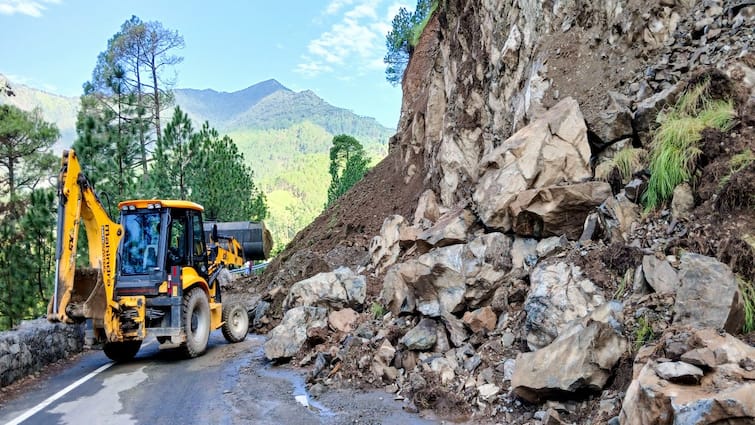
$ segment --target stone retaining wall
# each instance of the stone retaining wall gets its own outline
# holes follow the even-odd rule
[[[84,346],[84,331],[83,326],[48,323],[44,318],[31,321],[24,321],[17,329],[0,333],[0,387],[6,386],[19,379],[34,373],[50,363],[70,356],[81,351]]]

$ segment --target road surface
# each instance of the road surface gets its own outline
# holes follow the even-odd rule
[[[114,364],[100,351],[89,351],[57,371],[45,374],[28,385],[13,392],[0,404],[0,424],[48,425],[53,424],[72,425],[181,424],[354,424],[433,423],[401,410],[402,404],[384,392],[360,393],[350,391],[328,392],[317,402],[306,393],[302,375],[288,369],[272,366],[262,358],[263,336],[249,335],[245,341],[237,344],[227,344],[219,331],[212,333],[207,353],[195,359],[183,359],[173,350],[160,350],[154,338],[146,340],[134,361],[123,364]]]

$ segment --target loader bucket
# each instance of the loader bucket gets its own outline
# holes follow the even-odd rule
[[[54,317],[52,305],[56,300],[53,298],[48,308],[48,319],[57,321],[62,319],[68,322],[78,323],[82,322],[86,319],[103,319],[106,305],[106,299],[103,279],[101,269],[95,268],[76,268],[73,283],[73,287],[70,292],[66,292],[66,288],[58,288],[58,293],[62,294],[62,298],[58,303],[65,306],[65,316],[60,315]]]
[[[245,260],[263,260],[269,258],[273,243],[272,237],[270,232],[265,226],[263,222],[254,222],[243,221],[239,222],[206,222],[204,225],[205,238],[209,241],[212,231],[213,224],[217,226],[217,233],[222,236],[227,236],[235,238],[243,248]]]

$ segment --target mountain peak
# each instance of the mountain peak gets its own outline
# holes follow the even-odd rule
[[[231,93],[232,94],[236,94],[254,92],[252,93],[266,92],[270,94],[276,91],[282,90],[291,92],[291,90],[283,85],[275,79],[270,79],[260,82],[241,90]]]

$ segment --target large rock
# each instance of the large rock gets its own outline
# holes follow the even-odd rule
[[[381,297],[394,314],[409,313],[417,310],[426,316],[438,317],[445,313],[455,313],[465,306],[469,308],[478,308],[490,300],[511,267],[511,259],[509,254],[512,244],[511,237],[500,233],[494,232],[481,235],[466,244],[457,244],[434,249],[416,259],[410,260],[389,269],[385,277]]]
[[[744,307],[736,278],[730,268],[714,258],[692,253],[686,253],[681,256],[681,263],[679,271],[680,286],[678,289],[674,309],[674,324],[687,325],[699,328],[709,327],[724,329],[728,332],[735,333],[741,331],[744,321]]]
[[[575,240],[579,238],[582,232],[585,219],[590,211],[601,204],[612,195],[611,186],[605,182],[592,181],[583,183],[559,186],[552,186],[522,191],[509,203],[509,213],[513,220],[513,229],[520,235],[540,237],[565,235],[570,239]]]
[[[547,264],[539,264],[530,274],[530,291],[524,303],[524,308],[527,313],[525,324],[528,345],[531,350],[537,350],[551,343],[574,320],[583,318],[596,308],[605,303],[604,297],[599,289],[589,280],[583,277],[580,267],[562,262]]]
[[[456,208],[441,216],[433,226],[418,235],[417,239],[425,242],[427,245],[441,247],[454,244],[466,243],[468,231],[475,219],[473,214],[468,210],[460,208]]]
[[[517,356],[515,369],[511,382],[514,394],[534,404],[553,397],[574,396],[579,392],[601,390],[611,375],[612,369],[627,349],[628,344],[619,327],[623,320],[620,303],[611,302],[594,311],[589,317],[572,323],[559,337],[546,347],[534,352],[522,353]]]
[[[431,189],[427,189],[422,194],[419,199],[415,212],[413,224],[416,225],[423,225],[427,224],[431,225],[439,220],[442,214],[446,212],[446,209],[439,205],[435,192]]]
[[[319,306],[339,309],[350,306],[359,306],[363,304],[366,296],[366,280],[364,276],[355,274],[350,268],[342,267],[332,272],[318,274],[308,279],[295,283],[291,288],[284,302],[285,309],[300,306]]]
[[[675,293],[679,285],[679,279],[676,272],[666,259],[659,259],[652,255],[647,255],[643,257],[642,268],[646,280],[656,293]]]
[[[598,113],[597,119],[591,123],[590,130],[605,144],[609,144],[620,140],[632,136],[633,132],[632,125],[632,113],[629,108],[630,100],[625,96],[617,92],[609,91],[605,107],[602,111]]]
[[[622,406],[619,418],[622,425],[673,424],[695,425],[712,424],[732,424],[741,425],[755,423],[755,348],[749,346],[731,335],[721,334],[715,329],[697,330],[686,343],[692,350],[682,355],[682,359],[691,359],[699,365],[700,369],[687,366],[679,367],[666,366],[650,359],[643,365],[639,354],[635,364],[642,368],[628,388]],[[716,353],[701,356],[700,353]],[[700,378],[701,371],[705,374]]]
[[[427,318],[423,318],[418,324],[404,335],[399,341],[409,350],[424,351],[431,349],[437,340],[437,323],[435,320]]]
[[[308,306],[300,306],[291,309],[286,312],[280,324],[270,331],[268,338],[264,345],[264,349],[265,357],[270,360],[289,358],[295,355],[301,348],[307,338],[307,331],[311,328],[321,328],[327,326],[327,318],[328,312],[327,308]]]
[[[473,311],[469,311],[465,313],[462,319],[467,325],[472,332],[479,332],[483,330],[489,332],[495,329],[497,320],[496,315],[490,307],[484,307]]]
[[[385,219],[381,228],[380,235],[374,237],[371,241],[369,249],[371,259],[371,263],[375,268],[378,274],[382,273],[385,269],[395,263],[400,253],[400,247],[399,242],[402,227],[408,225],[404,217],[400,215],[392,215]]]
[[[477,205],[478,214],[484,225],[504,231],[511,230],[513,222],[509,207],[521,192],[530,189],[537,189],[564,183],[579,183],[592,178],[592,172],[589,162],[591,154],[587,139],[587,131],[582,114],[576,101],[567,97],[529,125],[523,128],[482,158],[480,162],[480,179],[474,191],[473,198]]]

